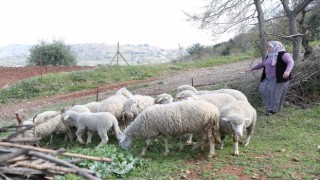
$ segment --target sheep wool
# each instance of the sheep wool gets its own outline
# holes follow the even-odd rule
[[[150,96],[139,95],[135,95],[131,97],[125,102],[124,107],[123,115],[122,119],[125,125],[125,126],[133,120],[140,112],[149,107],[155,104],[155,102],[154,98]]]
[[[169,154],[168,143],[168,137],[173,136],[180,136],[186,133],[194,133],[202,137],[208,138],[210,143],[210,151],[208,157],[212,157],[215,153],[214,148],[215,144],[215,140],[219,140],[219,112],[215,105],[202,101],[181,101],[179,102],[175,102],[168,104],[154,105],[142,111],[126,129],[121,137],[120,144],[123,149],[128,149],[133,141],[138,138],[146,139],[146,145],[143,149],[141,155],[144,155],[148,146],[152,142],[150,141],[160,135],[164,135],[165,149],[165,155]]]

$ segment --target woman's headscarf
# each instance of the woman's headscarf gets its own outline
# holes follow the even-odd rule
[[[285,48],[281,42],[277,41],[269,41],[267,45],[271,47],[272,47],[272,52],[268,54],[268,57],[272,57],[271,65],[274,66],[276,64],[277,60],[278,52],[283,51],[285,51]]]

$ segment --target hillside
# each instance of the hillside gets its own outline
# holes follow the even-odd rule
[[[128,44],[119,46],[119,51],[125,59],[124,61],[120,55],[118,64],[126,64],[126,62],[131,65],[142,64],[156,64],[176,60],[179,55],[178,49],[165,49],[156,47],[146,44],[136,45],[132,45]],[[78,65],[86,65],[91,66],[99,64],[112,64],[116,63],[117,45],[97,44],[71,44],[70,47],[72,52],[76,57]],[[26,45],[14,44],[12,45],[8,45],[0,48],[0,66],[25,66],[29,52],[33,45]],[[111,61],[115,56],[115,60],[113,62]],[[184,51],[181,53],[186,54],[186,52]]]

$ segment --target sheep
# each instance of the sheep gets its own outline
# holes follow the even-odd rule
[[[115,116],[119,123],[122,122],[122,114],[124,110],[124,107],[125,103],[128,99],[126,96],[122,95],[113,95],[102,101],[101,100],[101,104],[98,110],[98,112],[109,112]]]
[[[75,111],[68,111],[63,115],[65,115],[63,121],[72,121],[76,125],[77,129],[76,133],[77,139],[81,144],[84,144],[84,139],[83,141],[82,136],[86,128],[88,131],[88,135],[87,139],[86,144],[90,144],[91,143],[91,139],[94,132],[98,132],[99,135],[101,139],[101,141],[97,147],[101,146],[107,143],[108,141],[107,131],[111,129],[109,128],[113,127],[115,132],[118,139],[120,138],[120,134],[122,134],[118,125],[118,122],[114,115],[108,112],[99,112],[95,113],[89,112],[84,112],[80,113]]]
[[[216,142],[220,142],[219,127],[218,120],[219,122],[219,112],[216,106],[204,101],[180,101],[178,102],[174,102],[167,104],[157,104],[150,107],[141,112],[134,120],[124,131],[120,139],[120,146],[127,151],[131,144],[135,139],[140,138],[146,139],[145,146],[141,152],[141,156],[145,155],[148,145],[152,142],[150,141],[160,135],[164,135],[165,150],[164,155],[168,155],[169,151],[168,146],[168,136],[180,136],[186,133],[194,133],[202,137],[208,138],[210,143],[210,151],[208,157],[212,157],[215,153],[214,147]]]
[[[201,95],[197,95],[191,90],[184,90],[179,93],[176,98],[179,100],[191,99],[194,100],[201,100],[206,101],[216,106],[218,109],[219,110],[227,104],[233,101],[236,101],[236,98],[235,98],[229,94],[223,93],[207,94]],[[188,144],[192,144],[192,140],[193,136],[194,135],[190,134],[188,139],[186,143]],[[199,146],[198,142],[194,147],[194,149],[198,147]]]
[[[251,105],[249,102],[237,100],[237,101],[232,102],[227,105],[220,110],[220,118],[219,125],[220,123],[221,145],[221,149],[223,149],[224,145],[224,140],[226,136],[231,134],[233,135],[234,149],[234,153],[232,153],[236,156],[240,156],[239,155],[238,143],[243,134],[243,129],[246,128],[247,133],[247,137],[244,146],[247,146],[249,143],[255,127],[256,123],[257,115],[256,111]]]
[[[32,129],[27,131],[22,134],[22,137],[38,137],[42,138],[44,137],[51,136],[50,139],[50,143],[52,143],[53,135],[53,133],[58,132],[67,133],[67,128],[63,123],[61,120],[61,116],[60,111],[45,111],[39,114],[38,114],[32,119],[27,120],[22,122],[22,125],[32,125],[36,123],[40,123],[33,128]],[[18,121],[20,120],[19,115],[16,114]],[[71,140],[72,136],[73,135],[68,134],[68,136]],[[65,139],[65,141],[67,137],[66,135]],[[19,124],[21,123],[20,121]]]
[[[241,100],[248,101],[247,97],[240,91],[239,90],[231,89],[221,89],[210,91],[198,91],[197,89],[190,85],[180,85],[176,90],[176,97],[180,95],[178,94],[185,90],[190,90],[194,92],[195,94],[200,95],[206,94],[219,93],[225,93],[229,94],[233,96],[238,100]]]

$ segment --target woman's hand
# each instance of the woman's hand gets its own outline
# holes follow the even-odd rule
[[[248,73],[252,72],[251,69],[249,69],[244,72],[246,73]]]
[[[289,73],[288,72],[284,72],[283,77],[285,79],[287,79],[289,77]]]

